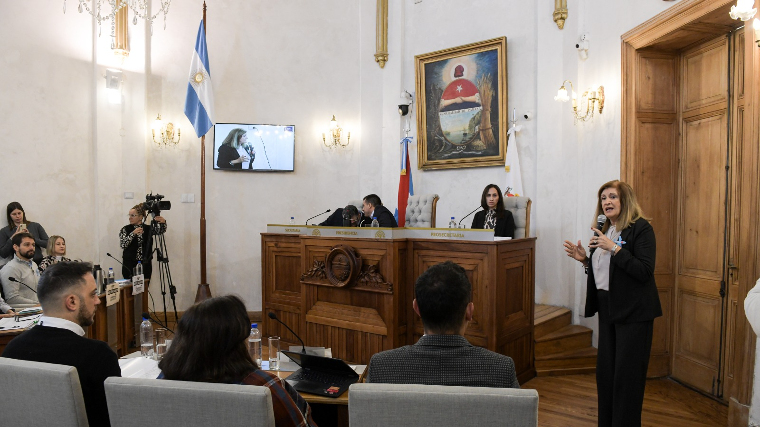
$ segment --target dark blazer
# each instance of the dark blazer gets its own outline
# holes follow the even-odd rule
[[[319,224],[319,226],[343,227],[343,218],[342,216],[343,212],[343,208],[337,208],[327,219]]]
[[[397,228],[398,226],[394,216],[386,207],[382,206],[376,206],[373,215],[377,218],[380,227],[391,228]],[[363,217],[362,218],[363,222],[363,226],[370,226],[373,218]]]
[[[497,217],[495,227],[495,237],[510,237],[515,238],[514,234],[516,226],[511,211],[505,209],[505,215],[501,218]],[[483,229],[485,224],[486,210],[481,210],[474,215],[471,227],[473,229]]]
[[[224,169],[238,169],[242,170],[242,163],[236,164],[231,164],[228,162],[238,159],[240,155],[237,150],[233,147],[229,145],[221,145],[218,150],[217,167]]]
[[[622,231],[621,238],[624,242],[617,254],[611,257],[609,278],[610,308],[610,320],[614,323],[629,323],[649,321],[662,315],[662,310],[654,278],[656,247],[655,235],[652,227],[647,220],[640,218],[627,228]],[[585,317],[593,317],[598,311],[597,292],[592,265],[588,269]]]
[[[88,420],[90,426],[110,426],[104,387],[104,382],[107,377],[120,377],[121,373],[117,356],[105,342],[81,337],[69,330],[58,328],[42,326],[35,326],[12,340],[6,347],[1,357],[56,364],[76,367],[79,376]]]
[[[471,345],[462,335],[425,335],[420,338],[416,344],[385,351],[373,355],[369,364],[367,381],[373,383],[410,384],[504,388],[520,388],[517,379],[513,360],[510,357]]]

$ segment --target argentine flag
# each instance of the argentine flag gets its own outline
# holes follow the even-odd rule
[[[205,135],[214,124],[213,117],[213,103],[214,105],[210,74],[209,63],[203,19],[201,21],[191,62],[185,109],[185,114],[192,124],[198,137]]]

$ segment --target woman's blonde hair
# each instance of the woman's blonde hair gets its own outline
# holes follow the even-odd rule
[[[597,221],[597,217],[604,214],[601,200],[601,196],[604,191],[609,188],[613,188],[617,190],[620,202],[620,212],[616,224],[616,230],[624,230],[641,217],[649,222],[649,218],[645,217],[632,188],[629,184],[618,180],[613,180],[602,185],[598,191],[597,205],[592,227],[596,228],[598,226]],[[601,231],[605,234],[610,226],[610,221],[607,219]]]
[[[54,256],[54,251],[55,245],[58,239],[59,239],[63,240],[65,245],[65,239],[61,236],[57,235],[53,235],[49,237],[49,238],[46,250],[48,256]],[[67,254],[65,253],[65,251],[63,255]]]
[[[248,132],[241,128],[233,128],[229,133],[223,141],[222,145],[228,145],[237,148],[240,146],[240,138]]]
[[[137,214],[143,217],[144,219],[145,215],[145,210],[144,205],[143,203],[139,203],[131,208],[131,210],[135,210]]]

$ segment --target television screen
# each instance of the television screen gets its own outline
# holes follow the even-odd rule
[[[214,134],[214,169],[221,170],[246,171],[294,171],[294,139],[295,131],[293,125],[242,124],[234,123],[216,123]]]

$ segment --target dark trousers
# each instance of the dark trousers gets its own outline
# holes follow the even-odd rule
[[[653,321],[640,322],[624,324],[610,322],[610,311],[609,292],[598,290],[597,295],[599,306],[599,335],[596,373],[598,400],[598,425],[602,427],[641,426],[641,414],[646,381],[646,376],[652,342],[653,328]]]
[[[134,268],[137,264],[137,261],[133,261],[123,260],[122,274],[124,279],[132,280]],[[150,279],[152,272],[152,260],[143,263],[143,274],[145,279]]]

